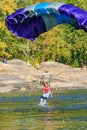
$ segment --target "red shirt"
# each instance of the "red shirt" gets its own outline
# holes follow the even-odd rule
[[[50,86],[46,85],[48,86],[44,86],[43,90],[46,94],[47,93],[50,91]]]

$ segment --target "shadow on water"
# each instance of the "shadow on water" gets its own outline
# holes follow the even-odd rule
[[[24,95],[19,94],[15,96],[12,95],[8,96],[4,95],[0,96],[0,130],[50,130],[48,129],[53,130],[86,130],[87,126],[86,124],[87,120],[86,112],[87,110],[87,92],[83,91],[81,91],[73,92],[67,91],[65,94],[64,92],[56,93],[54,92],[53,98],[49,100],[48,99],[48,104],[46,107],[42,107],[38,106],[39,101],[40,93],[30,94],[29,93]]]

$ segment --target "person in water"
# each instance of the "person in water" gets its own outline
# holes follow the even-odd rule
[[[47,104],[46,100],[51,97],[52,97],[52,93],[51,88],[48,83],[49,82],[45,82],[44,85],[43,90],[43,94],[40,98],[40,104],[38,104],[42,106]]]

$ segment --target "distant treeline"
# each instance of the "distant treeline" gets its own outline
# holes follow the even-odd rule
[[[33,42],[26,40],[28,39],[19,38],[14,35],[10,32],[8,30],[5,25],[5,19],[8,15],[12,13],[16,10],[20,8],[24,8],[29,5],[32,4],[42,2],[38,0],[0,0],[0,57],[4,57],[7,59],[12,59],[16,58],[17,59],[21,59],[27,61],[29,60],[33,66],[34,64],[34,66],[38,67],[39,64],[44,61],[57,61],[66,64],[76,67],[82,66],[84,63],[86,66],[87,62],[87,33],[82,30],[75,30],[71,25],[63,24],[59,25],[48,32],[45,33],[41,35]],[[84,9],[85,10],[87,10],[87,0],[83,1],[84,0],[62,0],[61,2],[65,3],[69,3],[74,4],[74,5]],[[43,2],[45,0],[41,1]],[[53,0],[49,0],[51,1]]]

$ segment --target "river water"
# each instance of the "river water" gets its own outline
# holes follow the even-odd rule
[[[39,104],[38,106],[41,93],[42,92],[13,92],[4,94],[0,94],[0,130],[87,130],[87,90],[66,90],[68,91],[63,91],[53,92],[53,97],[47,101],[48,103],[46,107],[40,107]]]

